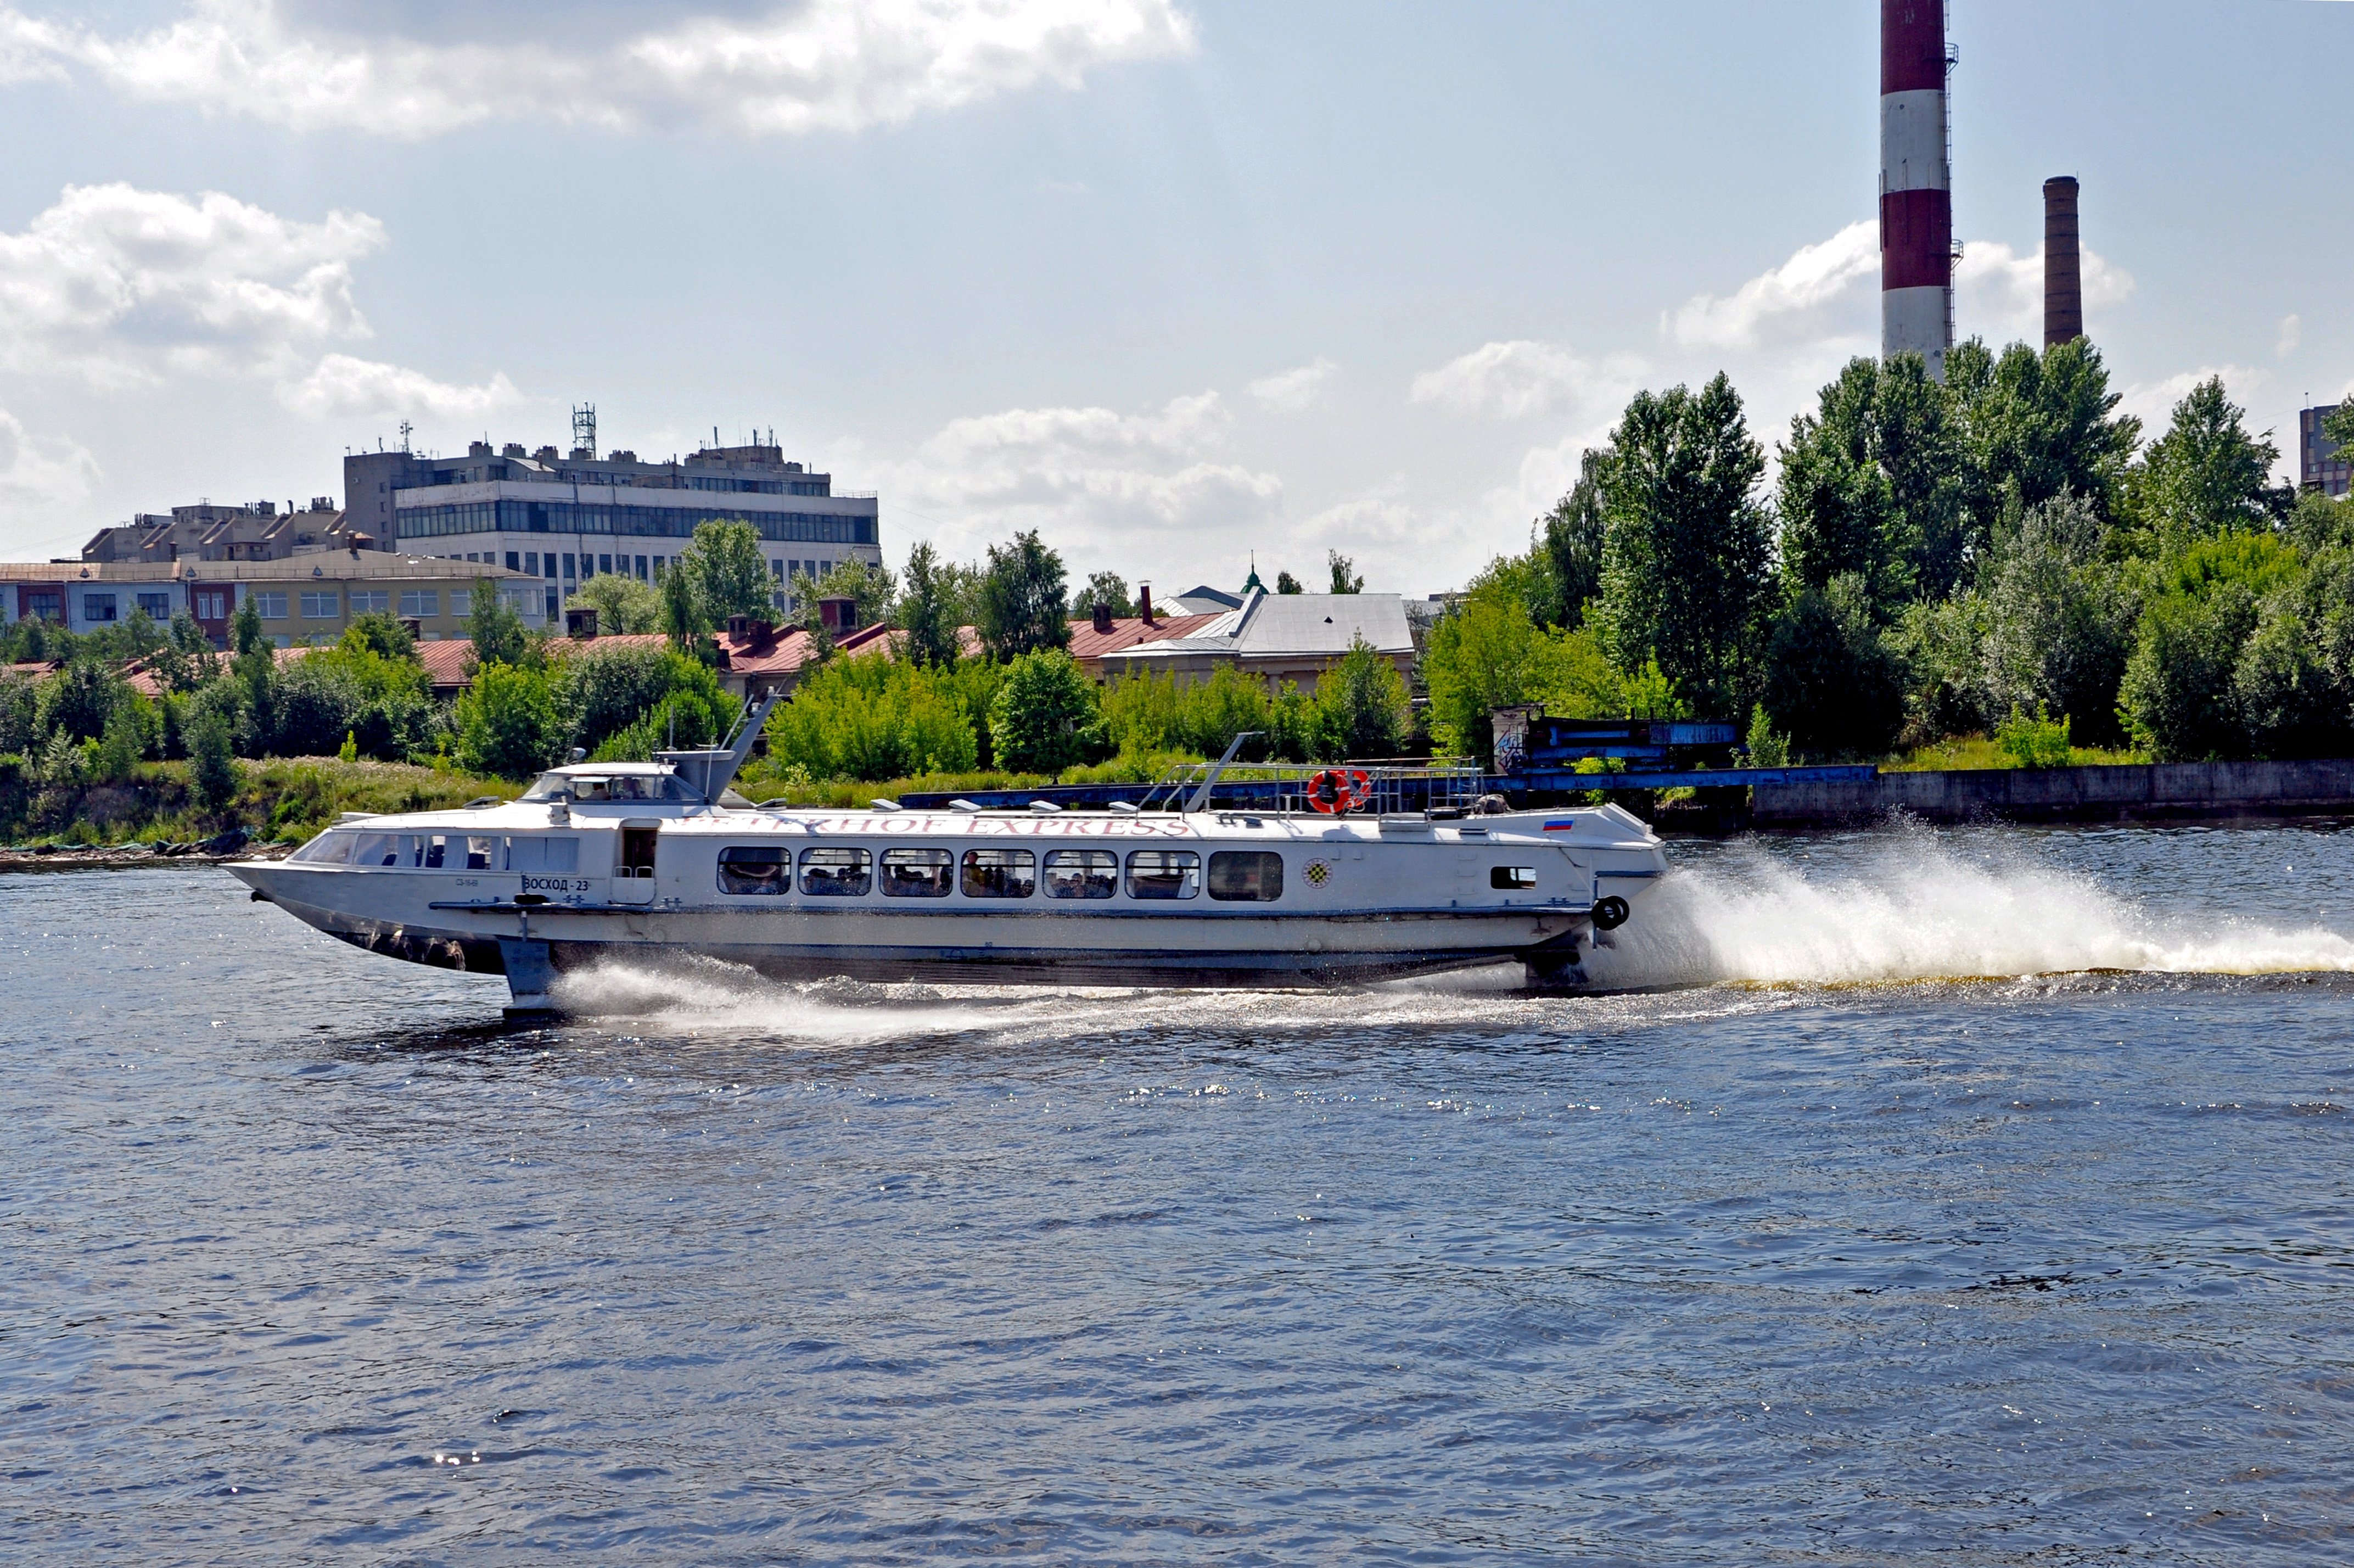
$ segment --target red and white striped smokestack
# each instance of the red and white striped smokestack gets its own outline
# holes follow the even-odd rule
[[[1944,0],[1882,0],[1881,230],[1883,281],[1883,357],[1912,351],[1923,355],[1933,376],[1941,380],[1951,339],[1952,262],[1951,182],[1947,151],[1946,14]]]

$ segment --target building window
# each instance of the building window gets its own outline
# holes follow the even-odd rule
[[[598,557],[598,571],[599,575],[612,572],[612,558],[610,555],[599,554]]]
[[[389,613],[391,599],[390,590],[355,590],[349,592],[349,603],[351,613],[355,616],[369,613]]]
[[[524,564],[521,569],[527,575],[535,577],[539,576],[538,553],[526,551],[524,555]]]
[[[339,613],[339,595],[335,590],[323,591],[305,591],[300,594],[301,614],[305,619],[332,619]]]
[[[505,568],[511,571],[520,571],[518,553],[514,551],[506,551],[505,556]]]
[[[635,577],[642,581],[650,580],[648,557],[642,555],[635,556]]]
[[[281,620],[288,617],[288,595],[282,591],[263,591],[251,594],[260,618],[267,620]]]
[[[451,614],[454,617],[463,618],[472,615],[471,604],[472,589],[453,589],[451,593]]]
[[[565,579],[570,580],[576,577],[576,558],[573,553],[566,553],[561,556],[562,575]]]
[[[86,623],[113,622],[117,620],[116,595],[89,593],[83,597],[83,618]]]
[[[411,618],[438,617],[440,613],[440,598],[438,590],[404,590],[401,594],[401,615]]]
[[[196,605],[195,613],[199,620],[221,620],[228,618],[227,597],[225,592],[197,592],[194,597]]]
[[[152,620],[162,621],[169,620],[172,613],[169,595],[143,593],[137,596],[138,609]]]

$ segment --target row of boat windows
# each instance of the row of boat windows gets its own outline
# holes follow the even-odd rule
[[[807,848],[799,853],[799,890],[811,896],[864,896],[879,884],[885,896],[944,898],[955,891],[973,898],[1025,899],[1043,892],[1051,899],[1112,899],[1123,887],[1131,899],[1169,900],[1193,898],[1203,890],[1202,856],[1193,851],[1139,850],[1125,856],[1104,850],[1056,850],[1040,855],[1025,849],[970,849],[960,858],[944,849],[897,847],[881,852],[878,878],[875,854],[864,848]],[[1225,901],[1276,901],[1283,895],[1283,857],[1272,852],[1237,851],[1210,853],[1206,886],[1211,898]],[[718,862],[720,890],[736,895],[780,895],[793,891],[795,866],[791,850],[742,845],[723,850]]]
[[[518,872],[562,875],[578,874],[579,838],[576,835],[541,835],[508,838],[495,835],[356,833],[329,832],[311,842],[291,858],[301,862],[376,867]]]

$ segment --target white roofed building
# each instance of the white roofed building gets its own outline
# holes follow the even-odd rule
[[[1278,687],[1286,680],[1309,688],[1360,639],[1394,663],[1403,676],[1410,676],[1416,650],[1403,599],[1394,593],[1274,595],[1255,588],[1237,608],[1214,617],[1181,636],[1142,642],[1100,655],[1105,678],[1116,681],[1131,673],[1167,672],[1185,681],[1205,681],[1220,664],[1233,665]]]

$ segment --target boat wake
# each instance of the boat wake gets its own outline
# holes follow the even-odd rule
[[[1792,862],[1755,845],[1729,849],[1709,864],[1678,870],[1641,906],[1638,919],[1617,934],[1617,947],[1596,953],[1586,970],[1596,986],[1616,988],[1723,983],[1821,986],[2109,970],[2144,973],[2248,975],[2354,969],[2354,938],[2321,925],[2285,925],[2211,910],[2161,909],[2019,853],[1968,859],[1929,832],[1915,830],[1840,851],[1842,863]]]

